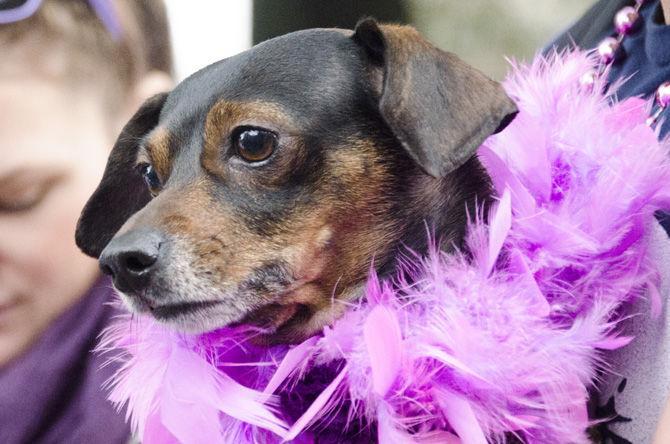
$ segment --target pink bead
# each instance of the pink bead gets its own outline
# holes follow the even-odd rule
[[[607,64],[613,61],[616,56],[617,52],[619,48],[619,42],[616,38],[612,37],[607,37],[601,41],[601,42],[598,46],[598,53],[601,59],[602,63]]]
[[[658,87],[656,94],[656,99],[660,107],[665,108],[670,104],[670,81],[666,81]]]
[[[593,70],[592,70],[583,74],[579,79],[580,85],[588,91],[592,90],[597,79],[597,73]]]
[[[615,28],[619,34],[626,34],[630,32],[634,27],[639,17],[638,13],[633,7],[627,6],[618,11],[616,15],[614,20]]]

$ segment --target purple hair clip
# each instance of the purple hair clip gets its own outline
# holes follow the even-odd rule
[[[114,40],[118,41],[121,37],[122,33],[121,25],[117,14],[110,0],[88,0],[89,3]]]
[[[12,23],[26,19],[33,15],[41,5],[44,0],[0,0],[0,24],[5,24]],[[88,0],[89,4],[110,34],[113,39],[117,41],[121,38],[122,32],[122,28],[117,14],[110,0]]]

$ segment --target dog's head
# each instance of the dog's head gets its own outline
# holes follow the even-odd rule
[[[203,331],[243,321],[267,328],[269,341],[299,340],[337,317],[347,302],[359,295],[372,261],[380,268],[389,267],[400,245],[425,235],[426,220],[447,238],[458,242],[465,226],[465,205],[488,194],[487,179],[472,156],[483,140],[510,121],[516,109],[499,85],[455,57],[432,46],[410,27],[379,25],[372,20],[363,20],[354,31],[322,29],[297,32],[262,43],[248,51],[206,67],[180,84],[173,92],[149,99],[127,124],[112,151],[102,181],[84,209],[75,235],[81,250],[100,259],[102,269],[113,276],[113,282],[133,311],[150,313],[157,319],[186,331]]]

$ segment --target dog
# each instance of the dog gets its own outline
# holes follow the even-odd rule
[[[392,272],[402,249],[427,250],[426,226],[436,230],[445,249],[461,246],[469,212],[491,200],[491,182],[474,154],[484,139],[507,126],[518,110],[501,86],[452,54],[434,47],[412,27],[382,24],[364,18],[353,31],[337,29],[303,30],[263,42],[247,51],[208,66],[188,78],[170,92],[150,98],[127,123],[112,150],[102,180],[84,208],[76,232],[76,242],[84,253],[97,258],[132,312],[145,313],[178,330],[195,333],[243,323],[261,328],[257,341],[268,344],[297,342],[315,333],[339,317],[361,295],[372,265],[384,276]]]

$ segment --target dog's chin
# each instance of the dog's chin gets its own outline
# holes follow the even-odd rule
[[[172,304],[158,305],[150,308],[149,313],[156,321],[167,326],[172,329],[187,333],[196,334],[208,332],[220,328],[225,327],[239,320],[243,314],[239,313],[231,312],[230,308],[223,301],[199,301],[195,302],[177,303]]]
[[[227,327],[250,327],[254,333],[251,341],[259,345],[268,345],[283,342],[287,342],[291,335],[285,335],[287,324],[295,324],[294,318],[299,318],[300,307],[296,304],[281,306],[273,304],[262,307],[249,313],[231,313],[230,308],[223,301],[212,301],[170,305],[151,308],[148,313],[157,321],[175,330],[192,334],[200,334]]]
[[[268,304],[249,312],[232,307],[225,301],[217,300],[167,303],[163,304],[152,304],[140,297],[120,293],[121,299],[131,313],[147,315],[153,317],[156,321],[177,331],[194,334],[204,333],[226,327],[249,326],[258,332],[254,337],[253,341],[260,344],[271,344],[285,341],[293,335],[287,334],[288,326],[298,324],[300,320],[305,318],[306,309],[299,304]]]
[[[119,293],[122,300],[128,311],[132,313],[150,316],[160,323],[174,330],[194,334],[203,333],[227,326],[236,322],[243,318],[245,314],[243,311],[235,312],[223,301],[201,301],[160,303],[150,303],[138,296]]]

